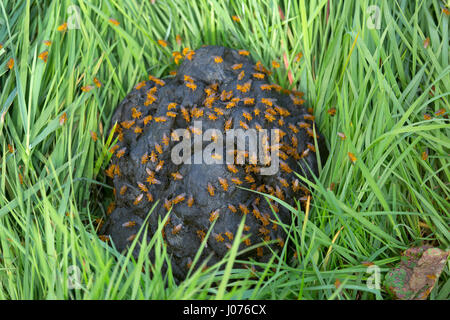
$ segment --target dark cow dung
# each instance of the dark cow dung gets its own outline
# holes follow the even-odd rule
[[[238,258],[265,262],[272,256],[271,250],[278,250],[284,246],[286,235],[279,221],[290,226],[292,213],[276,202],[245,188],[272,195],[295,207],[295,199],[303,201],[309,192],[294,172],[312,180],[311,172],[318,175],[314,135],[323,160],[328,154],[322,137],[317,131],[311,111],[304,107],[302,93],[283,89],[278,85],[268,83],[267,78],[270,72],[259,63],[253,63],[246,52],[217,46],[205,46],[195,51],[185,50],[179,57],[184,59],[175,76],[162,80],[150,76],[148,81],[139,83],[118,106],[112,118],[112,126],[117,122],[115,137],[119,137],[107,174],[113,181],[115,197],[115,208],[108,218],[102,230],[103,237],[110,240],[120,252],[129,246],[147,217],[148,240],[158,231],[158,220],[163,220],[171,207],[171,211],[162,233],[171,261],[173,273],[179,279],[184,279],[201,244],[210,227],[214,225],[200,258],[200,263],[207,257],[209,267],[225,256],[232,244],[243,215],[246,219],[243,234],[247,239],[240,244],[239,251],[265,241],[271,242],[242,254]],[[244,157],[246,163],[230,165],[226,163],[225,129],[255,129],[258,133],[265,129],[280,129],[281,137],[279,144],[266,145],[263,149],[276,153],[279,148],[280,169],[272,175],[262,175],[260,169],[270,167],[261,163],[249,164],[251,157],[242,150],[230,154]],[[215,149],[212,165],[205,161],[195,164],[194,143],[209,129],[217,129],[223,136],[223,156]],[[179,153],[191,160],[191,164],[173,161],[172,150],[182,141],[186,141],[190,133],[192,154]],[[214,134],[196,143],[205,151],[207,146],[219,138]],[[189,134],[176,136],[175,129],[188,129]],[[201,121],[201,130],[195,125],[194,121]],[[132,252],[137,255],[139,246]],[[158,199],[158,205],[150,212]]]

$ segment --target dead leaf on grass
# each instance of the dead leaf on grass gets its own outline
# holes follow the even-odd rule
[[[440,249],[429,246],[408,248],[403,254],[399,266],[388,273],[385,278],[385,285],[387,289],[396,299],[405,300],[425,300],[432,290],[445,266],[449,253]]]

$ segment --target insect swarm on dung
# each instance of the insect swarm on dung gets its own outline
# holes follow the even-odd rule
[[[176,49],[170,55],[174,64],[180,64],[170,77],[161,79],[150,75],[147,80],[137,83],[112,116],[112,125],[117,124],[113,133],[114,147],[109,150],[112,156],[105,173],[114,185],[115,200],[109,209],[103,232],[120,251],[129,247],[141,222],[146,218],[149,237],[160,229],[163,234],[163,243],[171,260],[175,277],[184,279],[203,240],[205,253],[220,260],[231,247],[241,219],[245,216],[244,235],[244,247],[255,245],[248,253],[248,257],[264,264],[270,256],[269,252],[281,249],[279,238],[286,242],[285,230],[277,227],[275,213],[283,225],[289,225],[292,218],[285,208],[247,189],[273,196],[295,206],[294,199],[301,200],[306,194],[293,172],[311,180],[304,163],[317,175],[316,153],[319,153],[323,141],[314,122],[313,110],[305,105],[300,92],[283,88],[267,81],[271,73],[261,62],[253,63],[248,51],[209,46],[196,50],[181,47],[181,40],[176,42],[159,43],[162,53],[172,46]],[[258,139],[257,154],[247,149],[248,143],[242,149],[236,141],[232,151],[220,143],[226,135],[239,131],[254,130],[258,136],[266,134],[263,145]],[[196,144],[206,147],[210,142],[217,147],[205,154],[213,160],[211,165],[204,163],[206,156],[202,154],[201,163],[195,162]],[[265,176],[263,171],[273,164],[271,155],[280,157],[279,170],[273,175]],[[185,146],[181,163],[175,163],[172,154],[180,146]],[[169,214],[162,231],[156,224]],[[268,241],[269,250],[257,247],[262,241]],[[279,128],[279,137],[276,143],[271,131]],[[203,132],[214,131],[209,140],[204,140]],[[108,136],[102,133],[98,138],[96,145]],[[280,62],[274,61],[271,66],[278,69]],[[92,89],[99,89],[94,80]],[[133,255],[140,253],[136,246]],[[159,74],[166,71],[153,70]]]

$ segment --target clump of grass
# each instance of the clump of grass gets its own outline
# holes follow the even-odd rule
[[[304,299],[381,299],[387,297],[384,290],[370,289],[366,286],[368,260],[380,267],[382,275],[396,262],[401,251],[410,246],[426,242],[446,249],[449,244],[449,137],[448,105],[450,77],[447,15],[442,1],[375,1],[343,2],[323,0],[309,1],[179,1],[103,1],[99,4],[82,0],[74,7],[70,1],[19,2],[7,0],[0,4],[0,299],[80,298],[89,299],[169,299],[173,298]],[[157,236],[142,249],[138,259],[122,255],[96,237],[96,219],[106,217],[108,201],[97,194],[110,190],[103,171],[109,160],[108,130],[113,109],[131,88],[150,74],[160,77],[177,67],[170,52],[188,47],[195,49],[204,44],[216,44],[249,50],[253,58],[269,66],[275,60],[282,66],[273,73],[273,82],[303,91],[329,144],[330,156],[315,181],[305,181],[314,193],[308,208],[289,208],[295,217],[286,246],[296,250],[295,261],[288,260],[287,249],[274,254],[273,260],[257,272],[233,267],[233,261],[240,262],[235,251],[224,262],[224,272],[217,266],[193,273],[185,282],[176,283],[168,272],[165,276],[153,272],[169,261],[161,239]],[[445,270],[431,295],[431,299],[448,299],[450,291],[449,273]],[[149,261],[145,254],[152,247],[159,248],[155,261]],[[380,29],[368,27],[377,25],[377,14],[380,21]]]

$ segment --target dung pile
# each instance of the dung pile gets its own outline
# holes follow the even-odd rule
[[[112,178],[116,197],[115,207],[103,229],[103,236],[109,238],[119,250],[124,250],[132,241],[156,201],[161,200],[148,219],[148,238],[152,238],[158,227],[158,219],[163,220],[170,208],[171,212],[162,232],[168,251],[171,256],[174,275],[181,279],[185,277],[205,235],[213,223],[213,229],[201,256],[201,260],[209,257],[208,265],[212,265],[224,257],[231,246],[242,217],[246,215],[244,234],[246,238],[240,246],[240,250],[265,241],[275,250],[284,246],[286,234],[278,223],[291,224],[291,214],[275,201],[268,201],[261,195],[241,188],[246,188],[273,195],[295,206],[294,199],[303,200],[308,192],[293,171],[311,179],[310,169],[317,175],[315,135],[324,158],[323,139],[314,128],[314,116],[303,106],[302,93],[284,90],[279,85],[267,83],[268,70],[259,63],[253,64],[246,51],[214,46],[206,46],[194,51],[187,49],[175,55],[175,59],[185,58],[174,77],[163,80],[150,76],[148,81],[140,82],[118,106],[112,118],[112,125],[117,122],[115,137],[120,137],[106,175]],[[226,147],[226,136],[230,129],[242,129],[244,133],[256,132],[260,143],[257,156],[252,150],[250,140],[245,141],[245,151],[234,143],[235,150]],[[261,246],[239,256],[239,260],[251,258],[257,261],[267,261],[272,254],[268,246]],[[279,169],[267,175],[267,170],[274,162],[279,159]],[[275,141],[272,129],[279,129],[279,144]],[[246,163],[236,162],[239,157]],[[191,149],[181,148],[181,143]],[[267,155],[275,156],[268,161]],[[260,150],[265,152],[262,160]],[[267,128],[267,137],[262,134]],[[208,148],[213,144],[217,148]]]

